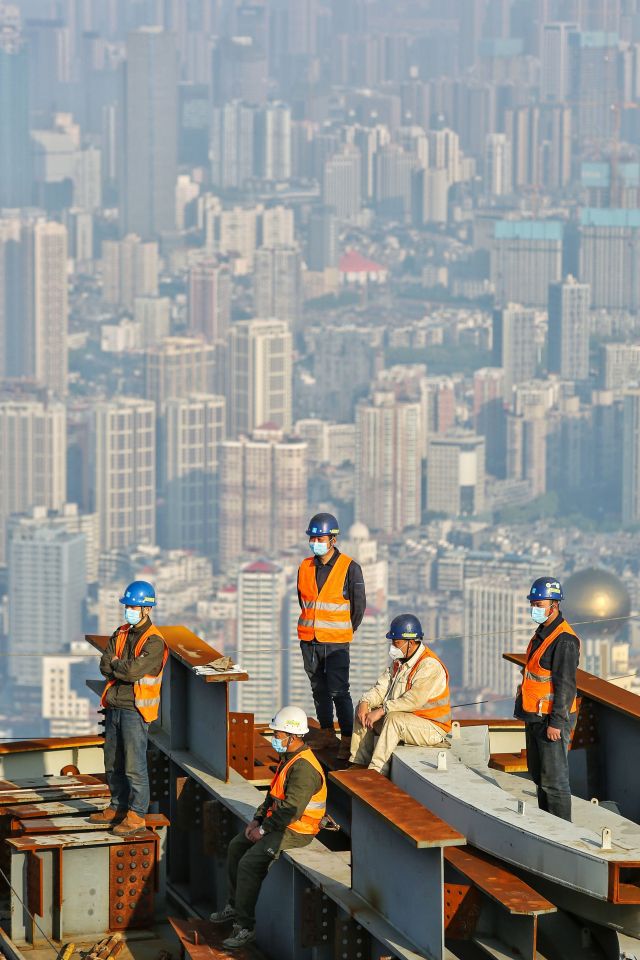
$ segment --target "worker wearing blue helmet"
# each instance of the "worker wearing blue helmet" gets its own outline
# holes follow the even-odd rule
[[[528,770],[537,790],[539,808],[563,819],[571,821],[571,794],[569,777],[568,750],[577,715],[576,694],[576,675],[580,657],[580,641],[574,630],[564,619],[560,610],[563,593],[561,584],[556,578],[548,576],[535,579],[527,598],[530,604],[531,618],[536,625],[536,630],[528,646],[522,681],[516,699],[515,716],[525,721],[525,728]]]
[[[365,613],[366,601],[364,578],[360,565],[337,548],[336,540],[340,531],[336,517],[328,513],[318,513],[310,519],[306,532],[312,554],[300,563],[297,580],[298,596],[301,610],[298,622],[298,633],[305,670],[309,678],[317,716],[321,729],[313,738],[315,750],[337,746],[337,756],[348,760],[353,729],[353,705],[349,687],[350,643]],[[338,746],[334,730],[334,706],[341,733],[341,741]]]
[[[104,764],[111,796],[110,806],[88,818],[91,822],[110,826],[117,835],[127,836],[145,828],[145,815],[148,811],[150,797],[146,755],[149,724],[158,717],[162,674],[168,655],[168,649],[160,631],[151,621],[149,612],[156,604],[155,590],[148,581],[137,580],[128,585],[119,602],[124,608],[125,623],[112,634],[100,662],[100,669],[107,682],[102,695],[102,705],[105,710]]]

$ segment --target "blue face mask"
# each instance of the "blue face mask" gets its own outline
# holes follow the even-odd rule
[[[131,608],[127,608],[125,611],[125,618],[128,623],[133,626],[137,625],[140,621],[142,619],[137,609]]]
[[[531,607],[531,619],[537,624],[539,625],[544,624],[548,617],[548,614],[544,608],[538,607]]]
[[[314,541],[310,544],[312,552],[315,556],[325,556],[329,549],[329,544],[325,542],[318,541]]]
[[[271,744],[273,748],[278,754],[283,754],[287,752],[287,748],[281,739],[276,737],[271,737]]]

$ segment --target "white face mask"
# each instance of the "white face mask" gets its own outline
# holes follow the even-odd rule
[[[405,655],[403,651],[392,644],[391,643],[389,650],[389,656],[392,661],[400,660],[405,658]]]

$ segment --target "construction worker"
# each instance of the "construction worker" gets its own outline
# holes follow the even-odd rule
[[[328,513],[318,513],[311,518],[307,530],[312,556],[303,560],[299,568],[297,586],[301,611],[298,623],[298,632],[305,670],[310,680],[317,717],[322,730],[312,740],[315,748],[331,747],[336,741],[334,729],[334,704],[341,735],[338,758],[348,759],[353,728],[353,704],[349,690],[350,643],[364,616],[366,605],[365,583],[360,565],[337,549],[336,543],[339,527],[336,517]]]
[[[280,709],[271,722],[273,748],[281,757],[265,800],[257,810],[253,819],[229,844],[227,862],[229,889],[228,902],[223,909],[210,915],[213,923],[233,922],[233,934],[222,943],[227,948],[239,948],[255,939],[255,908],[262,883],[270,866],[284,850],[308,845],[318,832],[326,810],[327,787],[322,767],[304,740],[309,731],[306,713],[298,707],[288,706]]]
[[[400,614],[392,620],[386,638],[391,641],[389,655],[392,662],[373,687],[364,694],[356,710],[350,762],[358,766],[366,766],[388,776],[391,754],[399,743],[418,746],[432,746],[442,743],[451,729],[451,714],[448,672],[436,654],[423,643],[423,632],[419,618],[412,614]],[[374,748],[376,734],[379,739]]]
[[[149,725],[158,717],[162,676],[168,656],[168,648],[158,628],[152,624],[148,611],[157,604],[153,586],[145,581],[134,581],[126,589],[119,602],[125,607],[125,623],[113,633],[101,658],[100,669],[106,680],[101,702],[105,710],[104,764],[111,796],[111,803],[105,810],[89,816],[92,823],[111,825],[116,835],[127,836],[145,828],[145,815],[148,811],[150,795],[146,755]]]
[[[536,785],[539,808],[565,820],[571,821],[571,797],[568,761],[568,749],[576,717],[576,674],[580,657],[580,641],[574,630],[564,619],[560,611],[563,592],[559,581],[551,577],[542,577],[535,580],[527,597],[531,607],[531,617],[537,628],[528,646],[522,682],[518,690],[514,716],[525,721],[527,759],[529,774]]]

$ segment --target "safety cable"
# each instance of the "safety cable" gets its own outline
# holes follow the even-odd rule
[[[3,878],[30,918],[35,926],[54,952],[57,958],[59,953],[59,949],[42,929],[31,912],[12,885],[4,870],[0,866],[0,874]]]
[[[0,651],[0,657],[49,657],[65,656],[75,658],[94,658],[103,654],[99,651],[83,653],[56,652],[26,652]],[[494,632],[489,638],[486,633],[470,634],[449,634],[432,638],[426,638],[429,643],[433,643],[463,639],[471,640],[480,639],[488,639],[504,636],[510,636],[513,632],[513,628],[506,630]],[[623,621],[640,620],[640,614],[631,614],[625,616],[606,618],[599,618],[575,622],[571,625],[575,627],[586,625],[601,625]],[[296,641],[294,640],[293,645],[284,647],[270,647],[265,652],[275,653],[288,652],[295,648]],[[379,646],[381,641],[358,641],[356,636],[355,644],[359,647],[366,647]],[[243,650],[250,649],[248,645],[243,644]],[[163,624],[155,624],[161,631]]]

